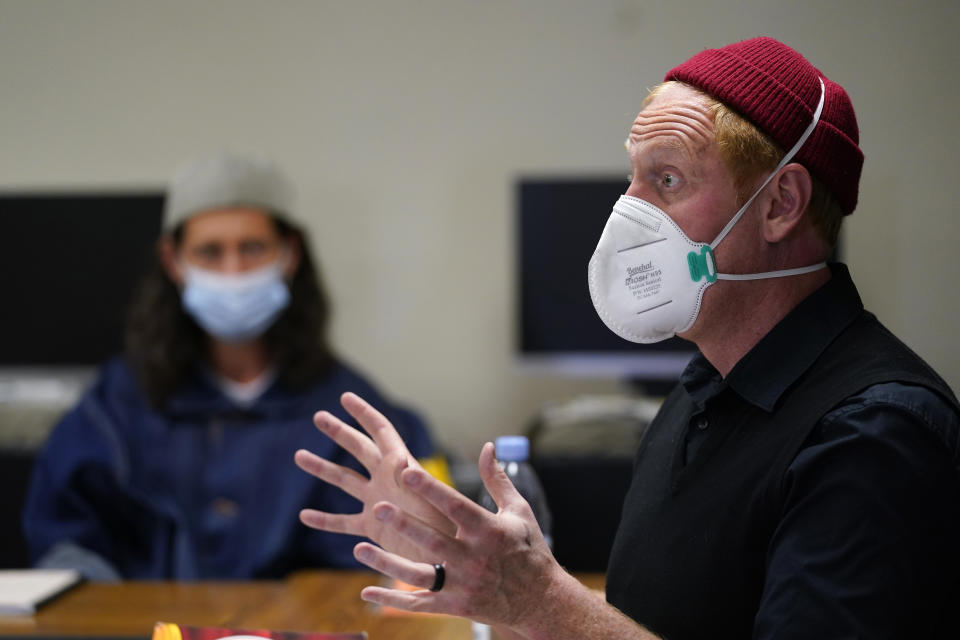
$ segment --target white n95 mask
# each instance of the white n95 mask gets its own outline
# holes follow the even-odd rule
[[[795,145],[711,243],[693,242],[667,213],[648,202],[631,196],[621,196],[615,205],[588,266],[588,282],[592,301],[597,312],[608,328],[624,339],[639,343],[659,342],[690,329],[698,316],[704,291],[718,279],[749,280],[798,275],[826,268],[825,262],[793,269],[751,274],[723,274],[717,272],[713,251],[742,216],[754,199],[780,169],[792,159],[816,127],[824,104],[824,86],[821,79],[821,97],[811,122]]]
[[[190,266],[185,266],[185,286],[182,293],[182,303],[184,308],[204,330],[216,337],[228,342],[239,342],[259,337],[270,327],[290,301],[289,290],[283,278],[285,260],[279,260],[269,265],[240,274],[225,274]]]

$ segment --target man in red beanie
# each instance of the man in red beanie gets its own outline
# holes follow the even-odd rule
[[[358,543],[356,558],[378,571],[424,589],[413,593],[368,586],[364,599],[406,609],[456,614],[495,625],[505,638],[850,638],[955,637],[950,614],[960,592],[960,406],[946,383],[864,309],[846,267],[828,263],[842,218],[855,210],[862,161],[855,115],[847,93],[792,49],[770,38],[757,38],[697,55],[669,72],[635,120],[626,143],[633,171],[630,187],[615,205],[589,266],[589,288],[597,312],[611,330],[634,342],[654,342],[678,334],[700,349],[641,441],[607,573],[606,603],[587,590],[554,561],[529,507],[496,464],[490,443],[480,453],[480,476],[501,510],[493,515],[419,470],[386,420],[356,396],[344,396],[344,405],[372,435],[373,441],[322,411],[315,423],[365,463],[371,479],[349,474],[305,451],[296,454],[299,466],[363,500],[366,509],[354,516],[307,511],[300,518],[315,528],[365,535],[380,545]]]

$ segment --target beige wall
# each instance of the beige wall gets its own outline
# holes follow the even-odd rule
[[[956,387],[960,387],[958,264],[960,184],[954,166],[958,150],[956,44],[960,13],[955,2],[746,1],[725,3],[610,0],[573,1],[185,2],[2,0],[0,4],[0,188],[161,185],[184,156],[220,146],[263,151],[281,160],[300,186],[300,213],[307,222],[336,304],[335,336],[344,353],[392,393],[424,409],[444,443],[472,458],[485,438],[519,429],[543,401],[581,392],[615,390],[615,384],[525,376],[512,364],[512,179],[523,172],[626,172],[622,140],[647,88],[668,69],[701,49],[765,33],[795,46],[848,90],[858,111],[866,160],[858,212],[848,222],[846,255],[868,305]],[[584,215],[606,216],[610,202]]]

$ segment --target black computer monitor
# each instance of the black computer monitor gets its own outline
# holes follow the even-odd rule
[[[677,379],[696,349],[691,343],[677,338],[654,344],[636,344],[622,339],[607,328],[594,310],[588,288],[587,267],[614,204],[627,188],[626,177],[554,177],[520,178],[516,185],[516,280],[517,284],[516,353],[521,364],[551,373],[590,377],[622,378],[661,388]]]
[[[71,193],[0,193],[0,272],[3,281],[0,320],[0,367],[47,367],[95,365],[121,350],[126,312],[135,289],[152,260],[161,227],[163,194],[160,190],[132,193],[93,192]]]

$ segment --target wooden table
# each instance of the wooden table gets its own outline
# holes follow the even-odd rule
[[[44,606],[34,616],[0,617],[0,637],[59,636],[71,635],[104,637],[117,636],[150,638],[154,622],[161,621],[200,626],[324,632],[345,632],[368,631],[370,640],[425,640],[430,639],[471,640],[470,622],[462,619],[444,616],[385,612],[361,600],[358,594],[363,586],[381,583],[382,577],[369,572],[324,570],[295,573],[283,581],[227,582],[129,582],[117,584],[90,583],[82,584]],[[592,574],[579,577],[589,587],[603,589],[603,575]]]

